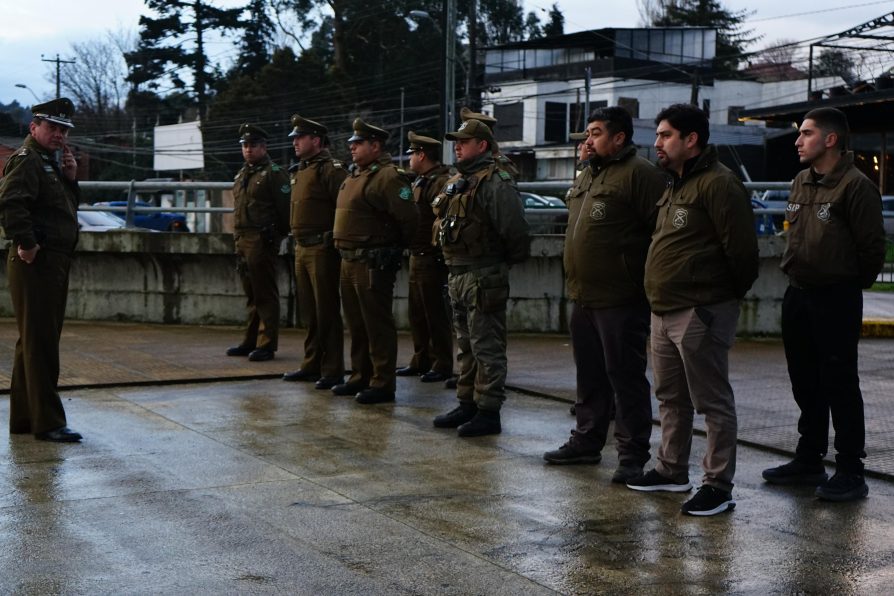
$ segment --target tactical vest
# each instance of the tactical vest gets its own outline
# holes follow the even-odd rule
[[[335,204],[332,197],[328,196],[329,190],[325,182],[325,170],[327,162],[335,160],[320,159],[312,162],[300,161],[291,179],[291,197],[290,226],[295,237],[299,238],[305,236],[319,234],[333,230],[335,216]]]
[[[412,184],[413,194],[413,200],[416,205],[419,216],[416,232],[410,247],[414,251],[431,250],[438,246],[433,240],[434,225],[436,216],[431,205],[434,199],[443,188],[437,186],[440,180],[442,186],[447,177],[445,175],[450,169],[446,166],[438,166],[430,172],[417,177]]]
[[[434,228],[434,241],[440,245],[448,262],[453,258],[495,256],[503,253],[498,236],[480,202],[475,200],[476,195],[483,182],[496,172],[497,166],[493,164],[465,177],[460,172],[449,179],[445,188],[435,199],[432,204],[436,217]]]
[[[342,249],[394,246],[398,244],[400,233],[390,215],[375,205],[375,197],[367,197],[366,190],[371,178],[383,169],[370,167],[349,175],[342,184],[338,194],[333,233],[336,247]]]

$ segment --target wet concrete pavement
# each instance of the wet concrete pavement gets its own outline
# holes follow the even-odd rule
[[[884,594],[894,587],[894,485],[879,472],[869,480],[870,498],[855,503],[831,504],[815,501],[810,489],[769,487],[760,480],[760,470],[785,458],[762,449],[740,445],[733,513],[704,519],[678,514],[685,495],[636,493],[608,482],[618,460],[610,443],[599,466],[557,467],[544,465],[540,455],[564,442],[573,422],[562,399],[573,394],[574,378],[566,337],[514,336],[510,339],[510,383],[527,392],[553,395],[555,400],[512,391],[503,413],[503,435],[467,440],[431,426],[431,418],[455,404],[450,390],[399,378],[397,404],[365,406],[274,377],[298,365],[302,333],[287,329],[276,361],[257,364],[221,355],[239,336],[234,329],[71,323],[63,334],[63,385],[67,411],[72,426],[86,435],[83,445],[54,445],[15,435],[0,444],[0,593],[544,594],[548,593],[685,594]],[[755,436],[783,439],[795,431],[779,341],[739,342],[733,352],[733,381],[742,421],[752,420]],[[894,448],[889,427],[871,425],[884,417],[891,386],[890,340],[863,340],[860,355],[867,409],[879,407],[868,423],[889,454]],[[0,370],[9,372],[14,325],[0,321]],[[704,440],[695,436],[691,479],[698,484]],[[0,420],[8,418],[8,399],[0,397]],[[410,355],[407,337],[401,337],[402,363]],[[653,454],[660,431],[653,429]]]

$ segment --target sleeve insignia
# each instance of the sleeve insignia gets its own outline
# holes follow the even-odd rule
[[[288,184],[283,184],[281,188],[281,192],[285,194],[289,194],[290,192],[290,185]]]
[[[499,177],[504,180],[511,180],[511,176],[509,173],[499,169],[498,173]]]
[[[399,195],[402,200],[409,200],[412,196],[412,192],[410,188],[406,186],[405,186],[401,188]]]

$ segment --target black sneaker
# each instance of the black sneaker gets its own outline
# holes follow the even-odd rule
[[[556,450],[548,451],[543,454],[543,458],[546,462],[559,465],[568,464],[596,464],[600,463],[602,458],[600,453],[585,449],[579,446],[572,444],[570,440]]]
[[[461,401],[459,405],[448,413],[440,415],[434,418],[433,425],[438,428],[456,428],[468,422],[474,418],[478,411],[477,405],[473,402],[467,402]]]
[[[612,477],[610,482],[618,484],[626,484],[631,481],[637,479],[643,475],[643,467],[635,464],[620,464],[617,468]]]
[[[696,516],[710,516],[734,509],[736,504],[732,497],[731,493],[708,485],[702,485],[694,496],[682,505],[681,510],[684,514]]]
[[[799,485],[816,486],[826,481],[828,477],[822,462],[812,464],[796,458],[790,462],[776,467],[767,469],[762,472],[762,476],[767,483],[783,485]]]
[[[828,501],[845,502],[865,498],[868,494],[868,487],[862,474],[848,473],[836,471],[832,478],[821,484],[816,488],[815,494],[819,499]]]
[[[633,479],[627,482],[626,486],[633,490],[648,492],[664,491],[665,492],[687,492],[692,489],[692,484],[687,480],[681,483],[665,477],[653,469],[638,478]]]

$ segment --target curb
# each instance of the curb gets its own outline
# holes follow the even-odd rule
[[[864,319],[861,328],[861,337],[868,338],[894,338],[894,319]]]

